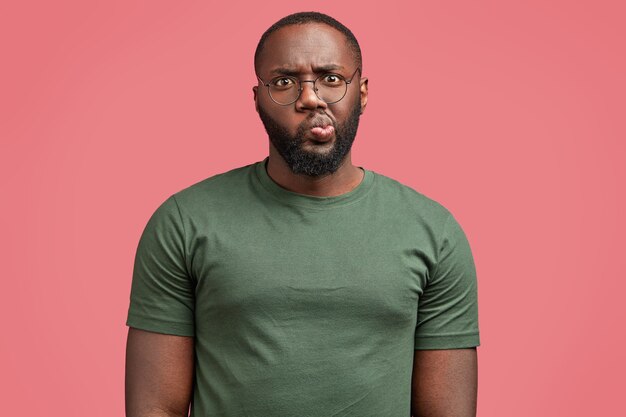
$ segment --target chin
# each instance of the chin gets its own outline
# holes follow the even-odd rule
[[[327,154],[335,149],[336,145],[334,140],[330,140],[326,142],[311,142],[307,141],[300,146],[300,150],[307,153],[314,154]]]

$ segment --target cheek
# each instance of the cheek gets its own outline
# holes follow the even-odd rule
[[[345,102],[347,103],[342,103],[342,106],[338,106],[328,110],[328,111],[335,119],[338,125],[344,125],[346,121],[350,115],[353,106],[349,106],[350,102]]]
[[[259,106],[261,107],[264,114],[271,119],[274,123],[282,128],[287,130],[292,135],[296,133],[298,126],[302,120],[297,118],[296,114],[291,114],[290,109],[280,107],[271,103],[263,103],[259,102]]]
[[[350,92],[339,102],[334,105],[331,110],[329,107],[329,110],[336,119],[339,124],[343,124],[350,116],[355,107],[360,107],[360,90],[354,90],[358,93]]]

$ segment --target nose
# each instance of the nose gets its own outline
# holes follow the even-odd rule
[[[326,108],[327,104],[316,95],[314,88],[314,81],[305,81],[300,81],[301,89],[300,95],[296,103],[296,110],[302,111],[320,108]]]

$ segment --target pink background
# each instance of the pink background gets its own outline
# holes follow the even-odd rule
[[[370,78],[370,99],[354,148],[354,162],[403,182],[447,206],[461,222],[472,244],[479,276],[481,346],[479,350],[479,416],[623,416],[625,362],[625,184],[626,11],[622,1],[385,1],[381,3],[270,1],[258,5],[234,1],[218,2],[113,1],[103,2],[3,2],[0,8],[0,180],[2,199],[0,222],[2,268],[0,370],[3,415],[90,417],[122,415],[126,318],[134,254],[142,228],[155,208],[171,194],[206,177],[262,159],[267,153],[267,138],[253,106],[251,87],[255,82],[251,58],[259,36],[271,23],[290,12],[314,9],[331,14],[351,28],[363,46],[364,74]]]

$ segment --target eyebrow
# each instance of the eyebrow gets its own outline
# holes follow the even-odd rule
[[[300,72],[289,67],[279,67],[270,71],[270,74],[284,75],[295,76],[300,74]],[[317,66],[313,68],[314,73],[323,73],[331,71],[339,70],[343,70],[344,68],[343,66],[332,64],[327,65]]]

